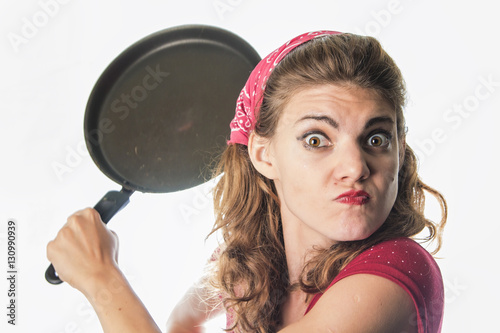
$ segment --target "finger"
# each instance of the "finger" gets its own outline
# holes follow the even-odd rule
[[[71,230],[77,235],[86,235],[91,237],[81,239],[86,239],[89,241],[95,240],[97,236],[105,230],[105,226],[100,217],[99,213],[95,209],[91,208],[85,208],[74,213],[73,215],[69,216],[66,224],[61,230],[61,231],[66,228]]]
[[[83,210],[83,214],[87,216],[93,220],[93,221],[102,223],[103,224],[101,217],[98,211],[93,208],[88,207]]]
[[[77,220],[82,219],[94,222],[99,222],[103,223],[100,215],[95,209],[88,207],[81,210],[79,210],[72,214],[68,219],[69,220]]]
[[[54,241],[52,240],[47,243],[46,250],[46,256],[49,261],[52,261],[52,253],[54,245]]]

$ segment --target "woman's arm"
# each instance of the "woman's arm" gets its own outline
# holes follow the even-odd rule
[[[158,327],[141,301],[137,296],[120,270],[116,269],[110,269],[107,273],[102,275],[96,282],[91,292],[86,292],[85,295],[96,312],[104,332],[107,333],[113,332],[126,333],[131,332],[152,333],[162,332]]]
[[[210,319],[224,312],[224,308],[219,299],[214,299],[205,288],[203,283],[193,285],[178,303],[172,312],[167,323],[167,333],[199,333],[204,332],[202,325]]]
[[[47,245],[47,256],[54,266],[60,278],[83,293],[92,305],[97,314],[103,329],[105,333],[117,332],[122,333],[135,332],[161,332],[140,300],[134,292],[126,279],[118,267],[117,261],[118,253],[118,238],[102,221],[98,212],[91,208],[87,208],[72,215],[59,232],[56,238]]]
[[[388,279],[374,275],[366,274],[355,274],[341,280],[328,289],[311,310],[301,319],[297,322],[284,328],[278,333],[325,332],[374,333],[397,333],[402,332],[417,333],[416,311],[414,303],[408,293],[401,287]]]
[[[167,323],[167,333],[199,333],[204,332],[202,325],[207,321],[225,312],[225,309],[222,303],[222,297],[216,294],[208,289],[207,276],[204,276],[201,280],[194,284],[185,294],[175,307],[170,316]],[[208,267],[217,261],[222,249],[222,244],[213,253],[207,265]]]

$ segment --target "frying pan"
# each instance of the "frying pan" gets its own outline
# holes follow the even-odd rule
[[[250,73],[260,60],[258,53],[245,41],[233,33],[216,27],[201,25],[184,25],[163,30],[143,38],[122,52],[103,72],[92,90],[85,110],[84,131],[87,148],[94,162],[105,175],[122,186],[121,191],[110,191],[93,207],[99,212],[104,223],[108,223],[113,216],[128,203],[133,192],[162,193],[178,191],[204,183],[203,170],[210,156],[219,147],[223,147],[228,136],[229,124],[234,115],[234,105],[241,88],[245,83]],[[62,283],[51,264],[45,274],[46,280],[53,284]]]

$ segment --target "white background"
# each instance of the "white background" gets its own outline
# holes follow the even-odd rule
[[[78,209],[95,204],[106,191],[120,188],[99,171],[83,148],[83,118],[86,101],[95,82],[105,68],[120,52],[139,39],[164,28],[190,23],[215,25],[234,32],[248,41],[263,57],[287,40],[303,32],[321,29],[345,31],[376,36],[399,65],[407,82],[410,100],[406,113],[409,130],[408,143],[419,152],[422,179],[444,193],[449,205],[449,220],[439,261],[446,288],[446,309],[443,332],[491,332],[498,329],[499,298],[497,245],[500,223],[496,210],[498,203],[498,134],[500,95],[500,60],[498,12],[492,2],[484,0],[469,1],[389,0],[365,1],[266,1],[262,0],[124,1],[31,0],[11,1],[2,0],[0,7],[0,114],[1,163],[0,168],[0,268],[0,328],[1,332],[100,332],[98,322],[83,296],[65,284],[53,287],[44,280],[44,272],[48,264],[45,254],[46,243],[53,238],[68,215]],[[137,292],[162,329],[172,307],[198,275],[216,240],[203,241],[213,220],[207,185],[174,194],[134,194],[130,205],[113,219],[109,225],[120,235],[120,263]],[[18,245],[17,326],[7,325],[6,232],[8,219],[15,219],[18,227]],[[53,169],[56,164],[65,165],[71,170],[61,175]],[[429,214],[439,217],[429,198]],[[26,26],[37,23],[30,31]]]

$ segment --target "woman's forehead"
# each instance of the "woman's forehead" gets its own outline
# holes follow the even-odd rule
[[[293,122],[294,123],[302,119],[312,119],[319,117],[327,116],[335,120],[337,123],[357,121],[365,122],[374,117],[387,117],[391,118],[395,121],[395,113],[393,108],[373,90],[364,88],[333,85],[320,85],[299,90],[295,92],[283,109],[281,117],[287,123]]]

